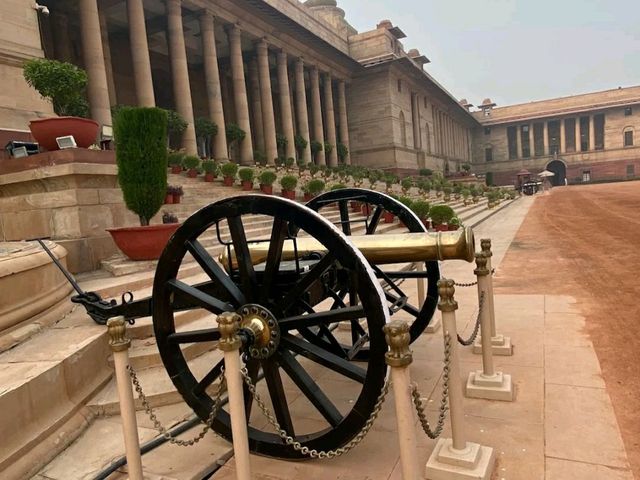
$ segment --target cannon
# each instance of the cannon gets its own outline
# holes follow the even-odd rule
[[[104,300],[95,293],[79,291],[71,300],[82,305],[98,324],[120,314],[130,321],[151,315],[157,346],[166,371],[184,400],[204,422],[210,417],[224,365],[221,356],[204,368],[194,369],[184,349],[195,344],[209,343],[213,350],[220,337],[215,318],[223,312],[236,312],[242,317],[240,333],[243,342],[242,353],[248,375],[266,398],[280,426],[301,445],[315,450],[331,450],[345,445],[361,431],[370,416],[385,385],[387,371],[384,356],[387,349],[382,328],[392,315],[401,313],[413,317],[411,335],[414,340],[430,322],[437,300],[438,260],[473,260],[474,240],[471,229],[430,235],[415,215],[403,205],[387,195],[360,189],[343,189],[320,196],[305,206],[290,200],[264,195],[248,195],[223,199],[198,210],[181,225],[169,241],[156,266],[151,297],[136,300],[127,292],[121,302]],[[250,449],[255,453],[281,458],[303,458],[302,454],[280,439],[256,409],[249,387],[244,391]],[[424,305],[412,307],[398,283],[409,278],[424,278],[428,283]],[[395,213],[408,230],[407,234],[376,233],[383,210]],[[212,422],[212,428],[224,438],[231,439],[230,415],[223,407]],[[197,310],[204,314],[198,325],[185,327],[180,312]],[[371,206],[366,215],[348,215],[350,201],[361,201]],[[407,262],[425,262],[425,271],[408,271],[392,265]],[[336,207],[340,217],[337,226],[316,211]],[[268,226],[254,235],[247,218]],[[329,383],[340,388],[327,389]]]

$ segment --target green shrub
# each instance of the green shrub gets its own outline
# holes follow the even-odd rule
[[[430,216],[434,224],[444,224],[451,220],[455,214],[453,210],[450,206],[446,205],[439,204],[431,207],[430,212]]]
[[[283,190],[291,191],[295,189],[297,185],[298,181],[297,177],[290,175],[284,175],[280,180],[280,184]]]
[[[225,133],[229,148],[235,143],[241,142],[246,137],[246,132],[234,123],[227,124],[225,129]]]
[[[304,150],[307,148],[308,144],[307,140],[299,134],[294,137],[294,142],[296,151],[297,151],[299,156],[302,157],[303,155]]]
[[[331,154],[333,150],[334,146],[330,143],[328,142],[324,142],[324,150],[327,156]]]
[[[413,201],[412,199],[406,196],[400,196],[397,200],[408,208],[411,208]]]
[[[277,177],[276,173],[270,170],[265,170],[260,174],[258,178],[259,182],[261,185],[270,186],[276,181]]]
[[[312,155],[314,156],[318,153],[323,150],[323,144],[320,142],[316,140],[312,140],[310,146]]]
[[[443,188],[443,192],[445,196],[450,196],[452,192],[452,188],[453,187],[447,186]]]
[[[286,164],[286,158],[283,156],[278,156],[278,157],[274,159],[274,161],[275,165],[279,168],[284,168]]]
[[[278,133],[277,135],[276,133],[276,142],[278,151],[285,152],[286,148],[288,145],[288,141],[287,137],[283,134]]]
[[[430,181],[424,178],[419,178],[416,183],[417,186],[421,193],[426,194],[431,190],[432,186],[432,185]]]
[[[253,182],[255,176],[255,172],[253,168],[247,167],[246,167],[239,169],[238,174],[238,177],[239,175],[241,181]]]
[[[448,223],[448,225],[460,227],[462,226],[462,223],[459,217],[455,216],[454,217],[450,219],[447,223]]]
[[[232,162],[227,162],[221,166],[221,172],[224,177],[230,177],[235,178],[238,170],[238,165]]]
[[[349,152],[348,148],[343,143],[339,142],[337,145],[337,154],[342,164],[343,163],[344,163]]]
[[[461,195],[466,199],[471,195],[471,191],[468,189],[462,189],[461,191]]]
[[[404,193],[408,192],[413,186],[413,180],[409,177],[405,177],[401,182],[401,186]]]
[[[170,152],[168,155],[168,165],[171,166],[182,166],[185,156],[186,155],[182,152]]]
[[[264,166],[267,164],[267,157],[265,153],[259,150],[254,150],[254,159],[255,163]]]
[[[26,61],[23,67],[23,75],[28,85],[38,91],[41,96],[51,101],[55,113],[60,116],[68,116],[89,117],[89,107],[85,97],[85,89],[89,80],[85,71],[69,63],[37,58]]]
[[[141,225],[148,225],[150,220],[160,209],[163,204],[167,187],[167,116],[166,112],[158,108],[123,107],[119,112],[114,123],[114,136],[117,142],[116,157],[118,169],[118,180],[127,208],[136,213],[139,217]]]
[[[339,183],[332,185],[330,188],[331,191],[347,188],[346,185],[345,185],[341,183]]]
[[[309,166],[309,171],[312,177],[316,175],[321,170],[319,165],[312,163]]]
[[[324,191],[325,186],[325,182],[319,179],[312,179],[306,184],[307,190],[307,192],[313,195],[315,195],[319,194]]]
[[[389,174],[385,175],[383,180],[387,187],[387,188],[391,188],[392,186],[398,182],[398,178],[394,175]]]
[[[286,158],[284,163],[286,168],[291,168],[295,164],[295,160],[293,157],[290,157]]]
[[[428,218],[430,209],[430,205],[429,202],[422,200],[417,200],[412,203],[410,207],[417,217],[422,220]]]
[[[467,163],[464,164],[463,163],[461,167],[463,171],[468,173],[471,169],[471,165]]]
[[[200,158],[194,155],[189,155],[184,157],[183,162],[183,167],[187,169],[195,169],[199,167],[200,165]]]
[[[172,110],[166,110],[167,116],[167,133],[169,137],[177,137],[183,133],[187,129],[188,124],[176,111]]]
[[[419,175],[427,177],[432,175],[433,173],[434,172],[430,169],[426,168],[421,168],[423,169],[419,169]]]
[[[215,123],[204,117],[199,117],[195,119],[194,127],[197,139],[206,138],[213,136],[218,134],[218,128]]]
[[[205,173],[210,174],[217,174],[218,172],[218,167],[217,163],[213,160],[209,159],[202,161],[202,167]]]

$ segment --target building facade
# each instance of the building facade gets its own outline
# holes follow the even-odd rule
[[[601,181],[630,179],[640,175],[640,86],[635,86],[498,108],[488,99],[483,101],[478,112],[472,113],[482,126],[473,131],[473,165],[476,172],[486,174],[488,182],[499,185],[513,184],[518,171],[525,169],[535,174],[547,169],[556,174],[551,180],[556,185]]]
[[[337,146],[341,142],[351,152],[345,161],[408,172],[424,167],[456,172],[462,163],[471,161],[471,132],[479,123],[423,70],[428,60],[416,50],[406,52],[400,40],[405,34],[386,19],[369,32],[356,32],[334,0],[188,0],[40,0],[48,14],[21,0],[9,0],[0,4],[0,14],[11,26],[0,33],[0,72],[9,81],[0,98],[0,141],[25,135],[30,118],[52,116],[51,107],[23,82],[21,65],[28,58],[44,57],[70,62],[86,69],[89,79],[87,92],[92,118],[102,125],[112,125],[111,108],[117,105],[158,106],[176,111],[189,123],[181,144],[188,153],[197,153],[195,120],[200,117],[211,119],[222,133],[225,125],[235,123],[247,133],[244,140],[230,150],[224,134],[215,135],[212,148],[215,159],[232,158],[242,164],[252,164],[257,150],[271,163],[278,154],[278,138],[287,138],[286,156],[295,156],[295,136],[331,145],[312,158],[309,146],[303,153],[305,160],[328,165],[338,165]]]

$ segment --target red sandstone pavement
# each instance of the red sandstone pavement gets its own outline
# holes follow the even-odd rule
[[[575,297],[587,322],[587,328],[596,350],[608,391],[612,400],[631,466],[636,477],[640,479],[640,417],[638,413],[640,390],[640,302],[640,181],[622,183],[554,188],[551,194],[539,197],[531,208],[508,251],[496,280],[496,294],[514,293],[568,295]],[[585,412],[585,422],[588,422],[589,412]]]

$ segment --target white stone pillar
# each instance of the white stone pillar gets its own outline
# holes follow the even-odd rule
[[[418,108],[418,98],[417,94],[413,93],[411,94],[412,112],[413,139],[414,148],[419,150],[421,148],[420,135],[419,121]]]
[[[328,165],[334,167],[338,165],[337,146],[337,140],[335,122],[335,117],[333,97],[332,80],[330,73],[323,74],[324,94],[324,102],[325,106],[324,110],[325,116],[325,125],[327,132],[327,142],[333,146],[332,150],[328,155],[327,161]]]
[[[188,154],[197,155],[197,146],[194,123],[194,118],[188,70],[187,58],[184,37],[181,4],[181,0],[166,0],[168,23],[168,36],[175,105],[177,111],[187,123],[187,127],[182,136],[182,146]]]
[[[535,138],[534,133],[534,129],[533,122],[530,126],[529,132],[530,152],[530,156],[531,158],[535,157],[535,144],[534,140]]]
[[[215,159],[219,160],[228,158],[228,151],[225,130],[226,126],[223,107],[217,53],[217,49],[215,41],[214,22],[214,17],[210,10],[204,9],[200,15],[200,21],[201,39],[203,48],[204,66],[207,95],[209,118],[212,122],[216,124],[218,131],[213,140],[213,155]]]
[[[142,0],[127,0],[127,11],[129,27],[129,35],[135,87],[138,106],[152,107],[155,106],[155,100],[146,27],[143,4]]]
[[[520,125],[516,125],[516,158],[521,159],[519,158],[523,158],[522,145],[522,140],[521,136],[522,134]]]
[[[312,139],[323,144],[323,150],[317,153],[315,160],[315,163],[319,165],[326,165],[324,147],[324,133],[322,119],[321,101],[319,83],[319,75],[318,68],[314,66],[310,72],[312,103],[312,111],[314,135]]]
[[[255,148],[259,150],[266,155],[265,149],[264,134],[260,87],[257,58],[253,57],[249,62],[248,66],[249,86],[250,90],[251,106],[253,117],[253,130],[255,138]]]
[[[348,122],[346,99],[346,86],[344,81],[340,80],[338,83],[338,97],[339,119],[340,142],[346,146],[348,151],[345,161],[347,164],[351,164],[350,149]]]
[[[312,160],[310,146],[310,140],[308,116],[304,75],[304,63],[301,57],[296,61],[295,72],[296,104],[296,111],[298,123],[298,133],[303,139],[307,141],[307,146],[302,155],[305,163],[309,164]]]
[[[548,123],[549,122],[545,121],[544,120],[543,125],[543,139],[544,145],[543,156],[548,155],[550,154],[549,145]]]
[[[589,115],[589,146],[588,150],[591,151],[591,150],[595,150],[595,128],[594,115]]]
[[[106,76],[107,78],[107,83],[110,105],[112,106],[117,104],[117,96],[113,72],[110,46],[109,39],[107,18],[103,11],[99,11],[101,35],[102,39],[102,44],[104,56]]]
[[[580,121],[580,117],[575,118],[575,127],[576,147],[576,153],[581,151],[581,140]]]
[[[112,125],[104,56],[102,46],[102,39],[98,11],[97,0],[80,0],[79,5],[83,53],[85,67],[88,77],[88,84],[87,91],[92,118],[101,125]]]
[[[246,88],[241,43],[241,31],[236,25],[232,25],[228,30],[228,34],[230,47],[230,59],[232,74],[234,103],[237,123],[240,128],[245,131],[246,135],[244,139],[240,144],[240,163],[243,165],[253,165],[253,145],[251,137],[251,127],[250,123]]]
[[[277,67],[278,77],[279,99],[280,104],[282,127],[282,133],[287,139],[286,158],[295,158],[295,149],[293,121],[288,72],[288,58],[286,52],[280,51],[277,55]]]
[[[565,153],[566,151],[566,138],[565,125],[565,121],[566,120],[563,119],[559,120],[560,126],[560,136],[559,153]]]
[[[267,161],[270,164],[275,164],[275,159],[278,155],[276,137],[275,123],[271,85],[269,63],[268,46],[266,41],[263,39],[257,42],[256,47],[259,74],[261,98],[261,104]]]

